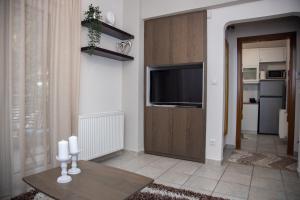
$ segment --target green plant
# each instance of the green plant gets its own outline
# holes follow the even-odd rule
[[[95,7],[91,4],[90,3],[88,10],[84,13],[85,15],[85,21],[89,22],[87,24],[89,41],[88,46],[92,48],[93,48],[100,44],[101,34],[101,23],[99,23],[99,21],[101,18],[101,11],[99,10],[99,6],[95,6]]]

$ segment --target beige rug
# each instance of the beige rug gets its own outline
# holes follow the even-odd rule
[[[242,164],[258,166],[277,169],[293,171],[297,171],[297,161],[296,159],[291,157],[279,156],[274,154],[268,153],[253,153],[245,151],[241,151],[237,150],[233,152],[233,154],[229,157],[228,161],[230,162]]]

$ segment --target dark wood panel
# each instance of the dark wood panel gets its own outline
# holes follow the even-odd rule
[[[104,57],[120,61],[128,61],[133,60],[135,59],[131,56],[130,56],[116,52],[106,49],[105,49],[98,47],[90,48],[92,47],[83,47],[82,46],[81,51],[87,53],[91,55],[95,55]]]
[[[170,32],[171,34],[170,25],[170,19],[171,18],[167,17],[166,18],[162,18],[151,20],[147,22],[146,21],[145,36],[145,42],[147,46],[147,48],[145,48],[145,55],[146,64],[157,65],[161,65],[170,64],[170,52],[171,48],[170,41]],[[152,45],[148,45],[151,41]]]
[[[72,176],[72,180],[70,183],[62,184],[58,184],[56,180],[61,171],[60,168],[51,169],[44,172],[29,176],[24,178],[25,182],[34,188],[55,199],[68,200],[93,200],[97,199],[110,200],[115,200],[126,199],[134,193],[140,190],[149,184],[153,182],[153,180],[149,178],[126,171],[87,161],[79,161],[79,166],[82,171],[80,174]]]
[[[171,153],[170,149],[171,145],[170,143],[172,131],[172,120],[170,110],[169,108],[157,107],[152,107],[152,112],[151,110],[152,116],[152,125],[151,144],[151,148],[156,151],[164,153]]]
[[[188,156],[187,148],[188,130],[188,117],[187,119],[188,114],[188,110],[185,108],[173,108],[172,110],[173,124],[172,128],[173,126],[172,141],[172,154],[184,156]]]
[[[188,111],[188,127],[187,134],[188,132],[187,149],[187,153],[190,157],[195,158],[201,159],[202,162],[206,161],[205,160],[205,141],[206,143],[205,134],[205,113],[202,109],[196,108],[189,108]]]
[[[206,88],[206,32],[206,11],[197,12],[184,14],[156,19],[145,20],[144,63],[144,67],[151,65],[152,67],[164,65],[164,66],[204,62],[204,88]],[[145,115],[144,121],[145,129],[145,152],[153,154],[202,162],[205,160],[205,123],[206,119],[205,115],[206,103],[206,90],[204,90],[204,103],[202,108],[196,108],[178,107],[174,108],[158,107],[144,107]],[[145,86],[145,98],[144,102],[146,106],[147,89],[146,70],[145,71]]]
[[[144,119],[145,126],[144,131],[144,144],[145,150],[146,152],[155,151],[154,147],[153,149],[152,146],[152,136],[153,138],[152,131],[152,109],[150,108],[145,108],[144,111],[145,112],[144,115],[145,116]]]
[[[204,46],[205,40],[204,42],[205,35],[204,20],[206,20],[205,16],[205,12],[194,12],[196,13],[191,13],[175,16],[171,18],[171,64],[187,63],[196,62],[204,62]]]
[[[97,21],[96,22],[101,24],[101,32],[110,36],[117,38],[121,40],[125,40],[134,39],[134,36],[126,32],[108,24],[104,22],[94,19],[93,20],[93,21]],[[89,23],[91,23],[92,20],[91,20],[85,20],[81,22],[82,27],[83,26],[88,27]]]

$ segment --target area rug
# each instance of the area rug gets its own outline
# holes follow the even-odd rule
[[[173,188],[159,184],[150,184],[150,185],[128,198],[128,200],[225,200],[225,199],[218,197],[214,197],[186,190]],[[29,192],[21,195],[12,199],[13,200],[53,200],[53,199],[41,193],[35,191],[31,191]]]
[[[245,151],[235,150],[229,158],[228,161],[231,162],[241,164],[251,165],[264,167],[278,169],[292,171],[296,171],[297,169],[297,161],[296,159],[291,157],[279,156],[274,154],[268,153],[253,153]]]

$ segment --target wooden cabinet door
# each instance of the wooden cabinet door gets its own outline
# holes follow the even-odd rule
[[[156,152],[162,153],[166,153],[166,154],[170,153],[171,141],[172,124],[172,120],[169,108],[157,107],[152,107],[152,130],[151,145],[151,149]]]
[[[172,135],[172,154],[177,155],[184,156],[188,156],[187,153],[187,144],[188,126],[187,122],[188,124],[187,117],[188,113],[186,108],[173,108],[172,111],[173,122]]]
[[[205,134],[205,113],[203,109],[197,108],[189,108],[188,111],[188,128],[187,145],[187,155],[191,158],[203,162],[205,161],[205,141],[206,143]]]
[[[170,52],[171,48],[170,43],[170,17],[166,17],[162,18],[145,21],[145,25],[145,64],[147,65],[151,64],[152,65],[163,65],[170,64]]]
[[[144,142],[145,152],[151,152],[153,151],[152,142],[153,141],[152,138],[152,109],[147,107],[144,110],[144,117],[145,115],[144,122]]]
[[[202,62],[204,61],[204,54],[205,50],[204,49],[206,41],[204,39],[206,35],[206,30],[205,26],[206,22],[206,12],[197,12],[179,15],[171,17],[171,52],[170,50],[171,56],[171,64],[189,63]]]

